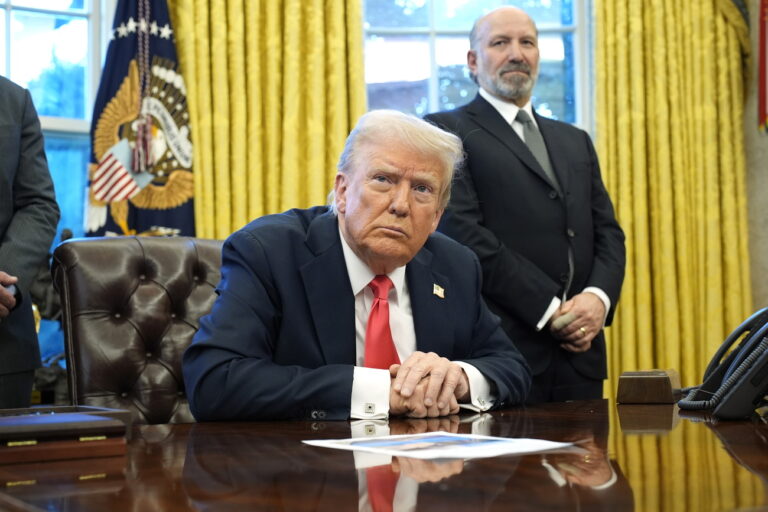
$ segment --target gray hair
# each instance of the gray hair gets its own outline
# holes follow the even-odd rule
[[[348,174],[360,157],[364,158],[361,149],[365,146],[385,147],[390,144],[402,144],[416,152],[439,161],[444,171],[443,189],[440,193],[440,208],[446,207],[450,198],[451,182],[456,171],[464,161],[463,147],[460,139],[455,135],[439,128],[422,119],[393,110],[372,110],[362,116],[347,138],[337,166],[338,172]],[[329,203],[335,212],[335,199],[334,192],[329,193]]]

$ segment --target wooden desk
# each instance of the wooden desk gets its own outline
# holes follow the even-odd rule
[[[442,463],[394,460],[404,489],[411,489],[418,510],[611,510],[700,510],[757,509],[767,504],[765,482],[768,471],[768,425],[761,422],[715,423],[676,417],[673,406],[618,406],[602,401],[553,404],[495,412],[480,419],[477,427],[492,435],[543,438],[561,441],[578,441],[589,453],[512,456]],[[257,422],[138,426],[125,457],[0,466],[0,510],[168,511],[205,510],[309,510],[358,511],[363,470],[356,470],[353,453],[302,445],[302,439],[350,437],[349,422]],[[388,424],[393,434],[440,429],[469,432],[473,423],[454,420],[394,420]]]

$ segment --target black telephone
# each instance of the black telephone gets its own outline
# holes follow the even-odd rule
[[[749,417],[763,400],[768,392],[768,308],[763,308],[752,315],[730,334],[716,353],[705,370],[703,384],[690,389],[686,397],[678,402],[680,409],[695,410],[711,409],[714,417],[722,419],[741,419]],[[739,340],[742,340],[733,351],[728,350]]]

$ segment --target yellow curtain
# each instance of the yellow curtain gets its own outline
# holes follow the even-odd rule
[[[618,218],[627,233],[627,273],[614,327],[608,330],[612,394],[618,374],[624,370],[671,368],[679,370],[684,385],[697,384],[708,361],[727,334],[752,312],[747,233],[744,142],[742,128],[746,56],[750,48],[742,44],[746,23],[739,17],[730,15],[731,0],[707,0],[681,3],[677,0],[595,0],[596,17],[597,145],[607,186],[616,206]]]
[[[346,136],[360,115],[365,112],[365,91],[362,54],[363,36],[360,0],[169,0],[181,66],[187,85],[195,163],[195,217],[197,237],[224,238],[254,218],[290,208],[324,204],[335,175],[335,165]]]
[[[609,381],[607,396],[614,401],[619,373],[624,371],[657,368],[678,369],[684,387],[700,383],[707,363],[729,332],[752,312],[747,231],[744,140],[742,131],[744,94],[750,51],[747,25],[731,0],[594,0],[597,144],[606,184],[627,237],[627,273],[613,328],[608,329]],[[737,478],[730,464],[725,466],[713,455],[694,460],[685,457],[682,446],[663,444],[658,437],[613,439],[610,443],[635,490],[638,510],[714,510],[740,501],[728,496],[693,496],[686,507],[679,502],[684,480],[670,487],[662,474],[695,475],[702,471],[714,471],[723,478]],[[760,493],[751,483],[745,487],[747,494]]]

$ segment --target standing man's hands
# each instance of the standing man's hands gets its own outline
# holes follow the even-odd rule
[[[584,352],[590,349],[592,341],[602,328],[605,316],[605,305],[597,295],[589,292],[584,292],[576,295],[561,305],[558,311],[553,315],[550,325],[550,330],[555,337],[562,340],[561,347],[569,352]]]
[[[17,278],[3,271],[0,271],[0,320],[8,316],[16,305],[16,300],[13,292],[8,289],[11,285],[15,285],[17,281]]]
[[[458,402],[469,399],[469,382],[461,366],[432,352],[426,353],[416,351],[401,364],[390,367],[391,380],[390,395],[390,413],[394,415],[403,414],[417,418],[442,416],[458,413]]]

